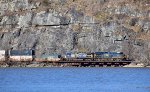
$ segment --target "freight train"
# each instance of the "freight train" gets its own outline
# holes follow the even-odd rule
[[[0,50],[0,61],[13,61],[17,62],[19,61],[23,62],[27,61],[32,62],[32,61],[39,62],[47,61],[46,62],[50,61],[51,62],[68,61],[86,61],[84,60],[89,61],[87,60],[92,61],[117,61],[126,60],[127,58],[125,54],[122,53],[124,52],[100,52],[84,53],[74,53],[68,52],[62,55],[60,54],[53,54],[43,55],[40,57],[35,57],[34,52],[34,50],[11,50],[7,51],[3,50]]]

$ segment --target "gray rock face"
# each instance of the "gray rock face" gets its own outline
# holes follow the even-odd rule
[[[32,22],[33,25],[60,25],[60,19],[58,14],[54,12],[51,13],[44,11],[41,12],[36,14]]]
[[[123,52],[127,55],[132,59],[141,61],[146,63],[150,61],[150,41],[149,37],[150,31],[150,20],[149,22],[150,13],[148,9],[149,5],[148,1],[144,1],[136,2],[138,5],[140,2],[140,6],[135,5],[133,1],[123,0],[90,0],[88,3],[84,0],[50,0],[5,0],[0,2],[1,7],[0,8],[0,49],[8,50],[11,49],[28,49],[28,48],[36,50],[36,56],[39,57],[43,54],[56,53],[64,53],[68,51],[77,52],[83,52],[104,51],[108,51]]]

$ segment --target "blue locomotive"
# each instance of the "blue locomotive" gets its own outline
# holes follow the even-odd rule
[[[126,58],[126,56],[122,53],[124,52],[95,52],[94,55],[94,59],[97,60],[109,60],[116,61],[125,60]]]

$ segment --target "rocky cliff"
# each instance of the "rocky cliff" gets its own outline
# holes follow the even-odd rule
[[[105,51],[121,51],[125,53],[131,59],[136,61],[145,62],[147,65],[150,60],[150,0],[0,0],[0,49],[8,50],[11,49],[27,49],[29,48],[37,50],[35,51],[36,56],[41,56],[42,54],[55,53],[53,52],[60,53],[65,53],[66,51],[79,52]]]

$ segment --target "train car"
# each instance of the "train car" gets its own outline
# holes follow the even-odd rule
[[[95,59],[100,60],[114,60],[112,61],[119,60],[123,60],[125,58],[125,54],[124,56],[123,52],[95,52],[94,57]]]
[[[10,50],[9,53],[9,60],[12,61],[32,61],[33,57],[32,51],[33,52],[32,50]]]
[[[53,61],[54,62],[62,60],[61,59],[61,55],[59,54],[50,54],[48,58],[47,57],[47,61]]]
[[[94,62],[94,53],[77,53],[76,56],[77,59],[87,60],[88,61],[92,61],[93,60]]]
[[[66,52],[63,56],[63,58],[62,56],[63,60],[69,61],[72,60],[76,59],[76,55],[74,53],[70,52]]]
[[[124,59],[125,57],[126,56],[122,53],[124,52],[111,52],[110,54],[112,59]]]
[[[4,50],[0,50],[0,62],[2,62],[6,60],[6,51]]]
[[[70,53],[67,52],[64,56],[64,60],[70,61],[79,60],[93,60],[93,54],[91,53],[74,53],[68,52]]]
[[[48,61],[52,62],[56,62],[61,60],[61,55],[59,54],[49,54],[47,55],[43,55],[39,58],[35,58],[35,61],[40,62],[44,62],[44,61],[48,62]]]

